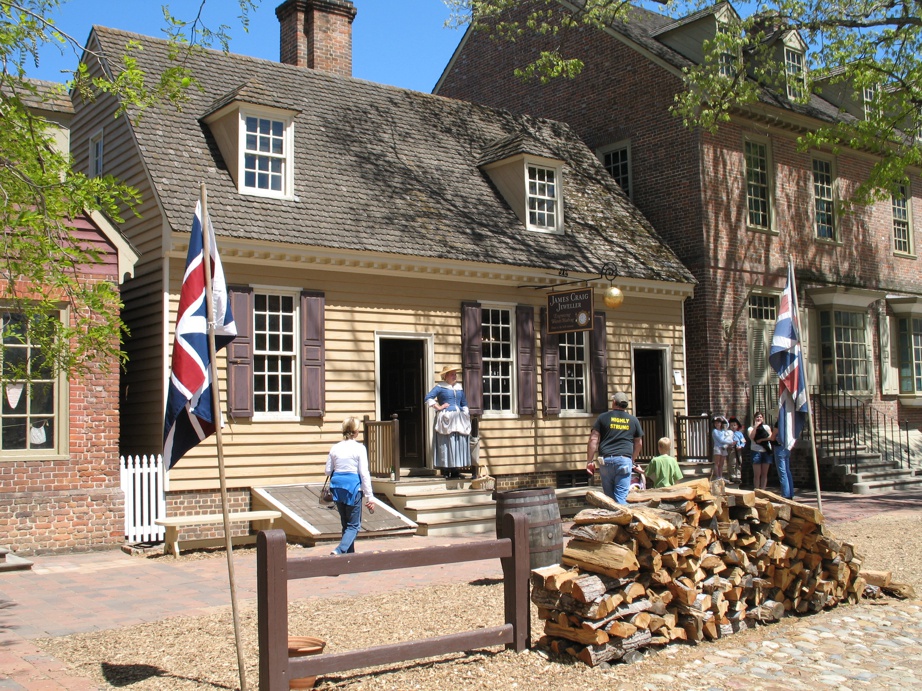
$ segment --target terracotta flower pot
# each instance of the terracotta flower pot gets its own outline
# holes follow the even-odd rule
[[[288,639],[288,653],[289,657],[297,657],[310,655],[314,655],[322,653],[326,645],[325,641],[315,637],[305,636],[290,636]],[[309,689],[313,688],[316,681],[316,677],[301,677],[303,678],[291,679],[289,683],[289,689]]]

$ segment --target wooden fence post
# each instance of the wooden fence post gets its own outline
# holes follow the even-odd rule
[[[289,691],[288,650],[287,540],[284,530],[275,529],[267,531],[259,531],[257,535],[257,582],[260,691]]]
[[[506,644],[506,649],[512,649],[516,652],[522,652],[530,648],[531,634],[531,622],[529,596],[530,558],[528,518],[525,514],[506,513],[502,518],[503,524],[503,534],[509,536],[512,542],[512,555],[501,559],[504,577],[504,599],[505,621],[513,626],[513,642]]]

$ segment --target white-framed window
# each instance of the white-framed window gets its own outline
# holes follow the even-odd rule
[[[822,385],[825,390],[857,392],[868,392],[871,386],[867,323],[867,313],[834,309],[819,310],[820,353]]]
[[[42,355],[38,345],[32,341],[27,321],[22,315],[8,311],[0,311],[2,318],[2,349],[0,353],[3,374],[2,399],[0,406],[0,459],[11,456],[17,458],[64,453],[66,417],[63,408],[66,401],[66,381],[63,376],[55,374]],[[56,314],[49,318],[61,319],[61,315]]]
[[[916,317],[905,317],[897,319],[898,329],[898,365],[900,394],[922,395],[922,318]]]
[[[532,230],[559,232],[562,226],[561,205],[561,188],[558,169],[554,167],[528,162],[526,166],[527,227]]]
[[[721,51],[718,55],[718,72],[721,77],[729,78],[736,75],[738,58],[733,53],[726,51]],[[730,35],[730,26],[725,22],[719,22],[717,25],[717,33],[721,35]]]
[[[483,305],[481,311],[482,367],[483,407],[484,412],[503,413],[515,413],[516,396],[515,337],[514,309],[500,306]]]
[[[869,120],[873,119],[879,115],[879,110],[875,102],[877,95],[878,87],[876,86],[865,87],[863,90],[863,109],[865,120]]]
[[[785,73],[788,98],[794,100],[803,98],[805,91],[805,76],[804,53],[786,46],[784,50]]]
[[[588,412],[588,354],[589,348],[586,336],[585,331],[558,334],[560,394],[560,411]]]
[[[892,226],[893,232],[893,244],[894,252],[902,254],[911,254],[913,250],[912,243],[912,228],[908,189],[908,185],[900,185],[896,194],[891,195]]]
[[[770,230],[772,226],[771,206],[772,186],[772,167],[769,145],[767,141],[751,139],[747,138],[744,143],[745,165],[746,169],[747,221],[749,227],[764,230]]]
[[[254,323],[253,328],[254,347],[253,372],[254,416],[270,418],[290,418],[298,413],[298,361],[297,357],[298,305],[297,295],[254,291],[253,314]]]
[[[752,293],[749,298],[748,308],[750,319],[768,321],[773,322],[777,320],[777,296],[768,294]]]
[[[89,138],[89,168],[88,173],[89,177],[99,177],[103,175],[104,156],[103,143],[104,145],[103,131],[101,128]]]
[[[836,222],[834,189],[835,173],[832,161],[824,158],[813,158],[812,163],[813,194],[814,200],[814,222],[815,238],[829,240],[836,240]]]
[[[619,142],[598,150],[597,154],[606,169],[629,197],[631,197],[631,155],[629,142]]]
[[[293,186],[293,137],[292,132],[293,126],[291,118],[240,110],[241,159],[240,164],[240,191],[244,193],[274,197],[291,197]]]

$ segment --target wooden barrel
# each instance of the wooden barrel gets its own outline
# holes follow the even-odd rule
[[[562,527],[559,508],[554,487],[521,489],[502,492],[494,491],[493,498],[496,502],[496,535],[503,538],[501,527],[503,517],[506,513],[523,514],[527,516],[529,523],[530,566],[532,569],[560,563],[562,559],[563,547]]]

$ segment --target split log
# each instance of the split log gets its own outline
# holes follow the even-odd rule
[[[780,602],[768,600],[758,606],[747,610],[746,618],[754,621],[765,622],[771,622],[779,620],[784,615],[784,605]]]
[[[603,501],[598,498],[599,493],[592,491],[586,494],[587,501],[596,505],[595,501],[606,504],[599,508],[582,510],[573,519],[575,524],[606,524],[627,525],[632,521],[632,514],[626,507],[615,503],[605,495],[600,496],[609,501]]]
[[[886,586],[882,586],[882,590],[889,595],[901,599],[913,599],[917,596],[912,585],[892,582]]]
[[[621,526],[613,524],[582,524],[578,525],[574,524],[567,532],[568,536],[596,542],[621,544],[627,541],[628,535]]]
[[[579,539],[572,539],[563,551],[563,563],[571,566],[575,565],[585,570],[620,578],[639,568],[639,564],[634,553],[621,545],[596,543]]]
[[[752,491],[733,488],[726,488],[725,493],[727,498],[728,504],[738,507],[755,507],[756,503],[756,493]]]
[[[559,565],[549,565],[549,566],[533,569],[531,573],[531,581],[533,585],[544,587],[553,590],[560,590],[562,582],[578,577],[579,573],[577,569],[566,569]]]
[[[584,645],[598,645],[608,642],[610,638],[609,634],[602,630],[589,630],[582,628],[573,628],[561,625],[551,621],[546,621],[544,631],[546,635],[562,638],[580,643]]]
[[[586,603],[592,602],[606,593],[633,582],[632,580],[615,578],[597,574],[583,573],[568,582],[564,592],[568,592],[575,600]]]
[[[652,637],[649,631],[639,631],[629,638],[609,642],[605,644],[587,646],[575,656],[588,665],[594,667],[604,662],[621,659],[626,653],[648,645]]]
[[[872,585],[881,587],[885,587],[890,585],[892,577],[892,573],[889,571],[881,571],[863,570],[859,573],[866,581],[868,585]]]
[[[766,490],[755,490],[755,497],[766,499],[774,503],[789,506],[791,511],[791,515],[797,517],[801,518],[816,524],[824,524],[824,518],[822,513],[817,508],[787,499]]]

